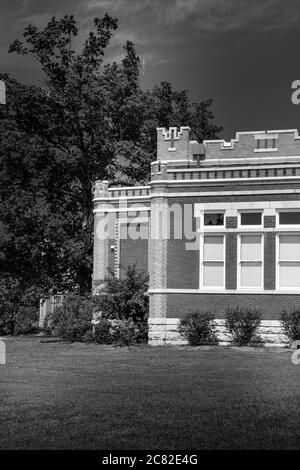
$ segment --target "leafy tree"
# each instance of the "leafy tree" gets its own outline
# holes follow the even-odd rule
[[[92,190],[95,179],[108,179],[112,183],[130,184],[148,182],[151,161],[156,157],[156,126],[183,125],[189,124],[192,128],[193,137],[199,140],[215,137],[221,129],[214,124],[210,100],[200,103],[191,103],[186,91],[176,92],[168,82],[163,82],[151,91],[144,91],[141,86],[140,61],[133,44],[128,41],[124,46],[124,57],[121,63],[104,64],[105,51],[117,25],[117,20],[105,14],[103,18],[94,18],[94,29],[85,40],[79,52],[74,44],[79,31],[74,16],[66,16],[60,19],[52,18],[44,29],[29,25],[24,32],[24,42],[17,40],[10,46],[10,52],[34,57],[39,63],[45,76],[43,87],[22,85],[6,75],[0,75],[7,85],[7,106],[0,106],[0,232],[2,236],[0,242],[0,272],[8,274],[22,283],[34,285],[43,292],[62,290],[86,292],[91,288],[92,245]]]

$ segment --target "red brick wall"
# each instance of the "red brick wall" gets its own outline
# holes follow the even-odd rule
[[[191,250],[187,249],[187,244],[190,245],[196,238],[190,239],[186,238],[184,231],[184,204],[190,204],[192,209],[193,199],[185,200],[175,198],[169,201],[169,206],[172,206],[174,203],[179,205],[181,213],[182,239],[176,239],[176,230],[174,234],[174,217],[171,213],[170,220],[170,240],[168,240],[167,249],[168,262],[167,265],[167,284],[168,288],[189,288],[194,289],[199,287],[199,249]],[[191,228],[194,233],[196,233],[196,220],[191,209]]]
[[[231,290],[237,288],[237,233],[226,233],[226,250],[225,275],[226,288]]]
[[[294,132],[279,133],[276,143],[278,151],[263,153],[265,152],[259,153],[253,152],[256,147],[255,135],[239,135],[239,142],[234,142],[234,148],[231,150],[225,149],[221,150],[221,143],[206,143],[206,150],[207,153],[206,158],[218,158],[222,159],[231,158],[254,158],[258,156],[266,156],[272,157],[294,155],[299,155],[300,149],[300,141],[294,139]]]
[[[271,232],[266,232],[264,236],[264,290],[275,290],[276,286],[276,238],[275,233]]]
[[[280,312],[284,309],[290,308],[295,306],[300,307],[300,295],[270,294],[225,294],[221,293],[215,294],[195,294],[167,294],[167,318],[181,318],[187,313],[194,310],[209,310],[215,313],[216,318],[223,319],[227,307],[243,306],[248,305],[255,306],[261,309],[263,313],[262,318],[265,319],[275,320],[280,318]]]
[[[124,275],[125,270],[127,266],[137,263],[137,269],[143,271],[148,271],[148,240],[144,240],[140,239],[136,240],[127,239],[125,240],[120,240],[120,276]]]
[[[178,193],[182,192],[186,193],[191,192],[199,192],[201,198],[201,192],[216,192],[216,196],[218,201],[229,196],[234,203],[238,195],[218,196],[218,192],[222,191],[249,191],[264,190],[266,195],[258,195],[238,196],[238,200],[243,197],[249,198],[247,200],[252,201],[256,199],[254,198],[258,196],[258,200],[280,200],[282,195],[274,194],[268,194],[268,190],[272,190],[299,189],[299,181],[291,180],[286,180],[278,178],[276,182],[265,179],[261,179],[261,181],[252,181],[246,180],[222,182],[215,181],[210,183],[205,182],[199,183],[198,182],[193,184],[193,180],[191,180],[189,185],[181,186],[172,184],[171,180],[168,186],[168,192],[174,192]],[[294,195],[288,195],[289,199],[294,199]],[[295,193],[296,199],[300,196]],[[275,197],[275,199],[271,198]]]
[[[170,240],[168,243],[168,253],[167,276],[167,288],[184,288],[197,289],[199,286],[199,250],[187,251],[185,247],[186,241],[185,239],[181,240]]]

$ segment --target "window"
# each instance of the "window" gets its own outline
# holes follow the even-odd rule
[[[262,235],[240,235],[239,254],[239,264],[238,268],[239,278],[239,288],[263,289],[263,252]]]
[[[205,213],[204,216],[204,226],[224,226],[224,213]]]
[[[264,138],[260,139],[257,139],[256,142],[256,150],[277,150],[276,145],[276,139],[274,138]]]
[[[240,225],[245,226],[261,226],[262,222],[262,213],[260,212],[253,212],[249,211],[251,212],[241,212],[240,215]]]
[[[288,288],[293,289],[300,289],[300,234],[293,234],[289,235],[278,235],[277,278],[277,287],[280,289],[284,289]]]
[[[289,211],[283,212],[285,211],[280,211],[279,214],[279,225],[300,225],[300,211]]]
[[[201,286],[204,288],[224,288],[224,284],[225,276],[224,272],[225,266],[225,250],[224,235],[203,235],[203,246],[202,267]]]

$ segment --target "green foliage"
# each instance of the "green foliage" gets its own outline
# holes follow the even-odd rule
[[[300,308],[295,307],[292,309],[281,312],[281,318],[282,328],[285,334],[289,339],[292,342],[298,340],[300,340]]]
[[[187,315],[179,321],[178,332],[186,339],[187,339],[190,345],[194,346],[213,343],[217,343],[216,330],[214,323],[214,315],[208,312],[201,311],[199,312],[192,312]]]
[[[111,344],[112,342],[112,338],[110,333],[111,323],[109,320],[105,319],[100,319],[98,323],[94,326],[94,341],[101,344]]]
[[[37,331],[38,316],[39,308],[39,291],[36,290],[25,285],[18,279],[10,276],[1,274],[0,277],[0,335],[7,335],[31,333]]]
[[[111,323],[110,334],[112,338],[112,342],[117,346],[128,346],[132,344],[136,343],[140,333],[138,325],[134,323],[132,319],[126,319],[122,320],[112,320]]]
[[[74,292],[83,294],[91,290],[93,235],[92,190],[95,179],[106,179],[115,184],[147,183],[150,176],[150,162],[156,158],[156,126],[191,125],[193,139],[215,138],[222,128],[215,126],[210,100],[192,104],[186,91],[176,92],[168,82],[163,82],[151,91],[143,91],[141,84],[140,62],[133,43],[127,41],[123,48],[123,60],[104,65],[105,51],[117,26],[117,20],[105,14],[103,18],[95,18],[93,31],[89,32],[81,47],[78,43],[79,31],[74,17],[52,18],[45,27],[27,26],[24,32],[24,41],[16,40],[10,47],[10,52],[33,57],[39,62],[44,76],[45,88],[22,85],[7,75],[0,74],[0,79],[7,83],[7,105],[0,108],[0,271],[20,280],[27,287],[31,285],[48,295],[60,292]]]
[[[147,343],[148,339],[148,327],[147,322],[134,322],[131,318],[122,320],[114,319],[115,320],[102,319],[94,326],[94,341],[101,344],[112,344],[120,346],[135,344]]]
[[[26,307],[22,306],[19,310],[15,317],[14,330],[14,335],[29,334],[34,334],[39,332],[39,309],[32,307]]]
[[[127,344],[148,342],[148,328],[147,324],[148,312],[148,298],[147,294],[148,284],[148,278],[146,274],[137,272],[134,266],[128,267],[125,278],[121,280],[109,275],[103,282],[100,295],[92,296],[69,295],[65,297],[62,306],[56,308],[53,313],[47,315],[45,320],[44,331],[70,341],[80,341],[89,342],[93,341],[103,344]],[[97,311],[97,321],[92,329],[92,321],[95,315]]]
[[[68,341],[82,341],[86,338],[86,334],[92,329],[93,301],[91,296],[68,295],[65,298],[61,307],[55,308],[53,314],[48,314],[45,321],[53,335],[59,336]]]
[[[147,294],[148,288],[148,274],[137,271],[136,266],[127,266],[124,278],[118,279],[111,273],[106,277],[101,285],[100,295],[95,296],[94,300],[97,311],[101,311],[102,318],[111,319],[126,320],[131,318],[135,323],[146,321],[148,317],[149,299]]]
[[[260,325],[261,321],[261,312],[256,308],[246,306],[242,307],[227,308],[225,315],[225,326],[228,331],[232,336],[233,342],[241,346],[250,343],[254,339]]]

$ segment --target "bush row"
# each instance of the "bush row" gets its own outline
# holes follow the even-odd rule
[[[127,268],[124,278],[118,279],[111,272],[98,287],[98,295],[92,296],[86,296],[70,295],[66,296],[61,306],[56,308],[53,313],[47,315],[45,319],[44,331],[49,334],[57,335],[68,341],[73,341],[95,342],[105,344],[127,345],[137,343],[148,342],[148,329],[147,325],[148,313],[148,278],[146,274],[136,270],[135,265]]]
[[[259,327],[261,323],[262,314],[257,308],[247,307],[242,307],[228,308],[225,313],[225,327],[231,338],[233,343],[241,346],[251,343],[257,343],[261,342],[259,335]],[[217,343],[216,327],[215,322],[215,317],[211,312],[204,311],[190,313],[180,320],[178,328],[179,333],[192,345],[212,344]],[[281,320],[282,328],[285,334],[291,342],[300,340],[300,308],[295,308],[288,311],[283,311],[281,315]]]

